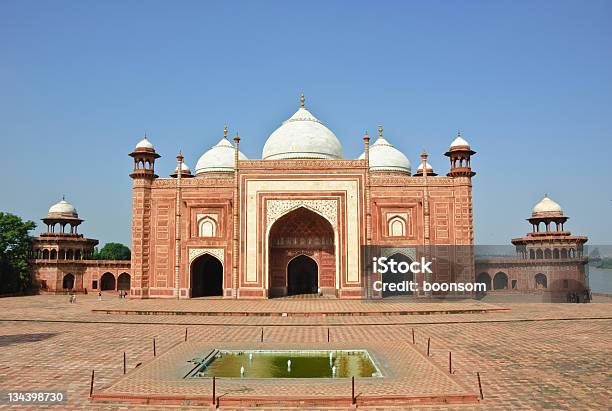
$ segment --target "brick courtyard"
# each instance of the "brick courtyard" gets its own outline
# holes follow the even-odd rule
[[[154,337],[159,358],[170,349],[197,343],[206,346],[234,345],[257,346],[264,330],[266,346],[326,346],[328,329],[332,345],[351,346],[373,344],[384,355],[392,357],[396,352],[408,349],[419,353],[427,366],[442,372],[448,369],[448,352],[452,351],[454,375],[428,380],[427,390],[451,393],[448,384],[455,384],[473,395],[478,395],[477,371],[481,373],[484,399],[479,404],[424,406],[428,409],[608,409],[612,399],[612,300],[599,297],[594,304],[504,304],[511,310],[474,313],[411,315],[324,316],[309,317],[289,316],[122,315],[91,311],[95,309],[167,309],[202,310],[210,301],[123,301],[109,297],[99,302],[96,296],[80,296],[75,304],[69,304],[66,296],[0,298],[0,390],[61,390],[67,392],[69,401],[56,409],[126,409],[127,403],[93,403],[88,399],[91,369],[96,371],[94,392],[101,393],[123,378],[123,351],[127,356],[128,376],[135,376],[149,365],[153,357],[152,341]],[[278,391],[296,396],[313,394],[307,384],[278,383]],[[324,389],[350,401],[350,384],[336,389],[329,385]],[[298,312],[313,301],[281,301]],[[445,313],[447,305],[458,306],[483,303],[457,302],[439,304]],[[408,382],[402,393],[420,390],[415,382]],[[426,359],[427,338],[431,338],[431,356]],[[411,345],[413,327],[416,335],[416,346]],[[183,343],[186,327],[189,341],[187,345]],[[266,311],[268,302],[262,302],[261,309]],[[324,302],[343,305],[341,301]],[[152,406],[135,406],[150,410]],[[377,407],[369,405],[361,408],[372,409]],[[219,301],[212,305],[233,302]],[[381,404],[378,409],[389,409]]]

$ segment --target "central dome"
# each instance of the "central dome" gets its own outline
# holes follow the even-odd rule
[[[267,160],[292,159],[342,159],[343,155],[341,143],[332,131],[330,130],[308,110],[304,106],[303,94],[301,106],[296,113],[287,120],[269,136],[263,148],[262,159]]]

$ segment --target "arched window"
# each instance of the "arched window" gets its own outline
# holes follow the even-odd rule
[[[563,248],[565,249],[561,249],[561,258],[564,259],[568,258],[568,254],[567,249]]]
[[[543,273],[539,273],[535,275],[535,279],[536,289],[546,289],[547,287],[547,279],[546,275],[542,274]]]
[[[529,252],[530,259],[535,259],[535,252],[532,248]]]
[[[550,249],[545,249],[544,253],[544,257],[547,259],[548,259],[552,258],[551,251]]]
[[[52,251],[51,249],[50,255],[50,259],[54,260],[57,259],[57,250],[53,249]]]
[[[542,259],[543,257],[543,253],[541,249],[538,249],[536,252],[536,258],[538,259]]]
[[[553,251],[553,257],[554,259],[558,259],[560,258],[559,249],[556,249],[556,247]]]
[[[216,237],[216,221],[208,216],[201,219],[199,223],[199,237]]]
[[[395,217],[390,218],[388,222],[388,230],[389,236],[396,237],[402,237],[406,236],[406,225],[404,219],[398,216],[393,216]]]
[[[48,249],[44,249],[42,253],[42,258],[45,259],[49,259],[50,254]]]

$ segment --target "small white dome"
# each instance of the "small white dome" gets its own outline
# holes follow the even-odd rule
[[[450,146],[450,148],[456,147],[465,146],[469,147],[469,143],[463,138],[462,137],[460,132],[458,132],[456,137],[452,142]]]
[[[226,138],[222,138],[217,144],[203,154],[199,159],[196,165],[196,175],[208,172],[233,172],[234,168],[234,146]],[[239,152],[239,160],[246,160],[247,158],[243,153]]]
[[[187,166],[185,162],[182,162],[181,165],[181,169],[183,173],[187,173],[190,174],[191,172],[190,168]],[[178,164],[177,167],[175,167],[174,173],[177,174],[178,172]]]
[[[150,149],[154,150],[154,147],[152,143],[148,140],[146,136],[136,145],[137,150],[139,148],[143,148]]]
[[[397,149],[382,136],[379,136],[375,143],[370,146],[369,153],[369,166],[371,171],[397,171],[411,173],[411,164],[407,157],[402,152]],[[365,159],[365,153],[362,153],[358,159]]]
[[[341,144],[335,134],[305,108],[301,106],[296,113],[287,120],[269,136],[263,148],[262,157],[265,160],[292,159],[343,159],[343,152]]]
[[[534,207],[532,211],[533,214],[548,213],[558,213],[563,214],[563,210],[559,204],[549,198],[546,194],[545,197],[538,203]]]
[[[433,172],[433,168],[427,161],[426,163],[426,168],[428,173]],[[417,173],[421,173],[423,170],[423,165],[424,164],[420,163],[417,169]]]
[[[51,206],[48,212],[49,215],[55,214],[70,215],[68,216],[78,217],[77,211],[75,207],[71,204],[63,199],[61,201]]]

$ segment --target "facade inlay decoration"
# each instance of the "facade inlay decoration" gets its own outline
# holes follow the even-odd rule
[[[334,230],[336,230],[338,217],[337,214],[337,200],[333,199],[318,200],[298,199],[296,200],[268,200],[266,203],[266,227],[269,229],[275,221],[288,212],[288,211],[296,209],[299,207],[304,207],[316,212],[324,217],[331,223]]]
[[[204,254],[209,254],[217,258],[223,265],[224,261],[224,248],[189,248],[189,262],[190,264],[198,257]]]

